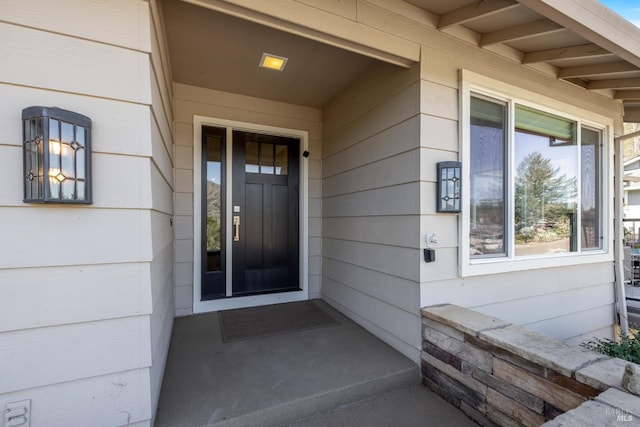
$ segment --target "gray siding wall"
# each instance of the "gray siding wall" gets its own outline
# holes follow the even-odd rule
[[[418,67],[409,70],[378,64],[323,110],[322,194],[323,198],[323,262],[322,297],[340,310],[414,360],[418,361],[420,344],[419,295],[420,255],[420,121],[419,108],[420,90]]]
[[[151,48],[150,58],[152,103],[151,108],[151,135],[152,139],[151,178],[152,207],[151,214],[151,233],[153,256],[150,267],[152,303],[152,311],[150,322],[152,364],[150,374],[151,405],[153,415],[156,410],[171,336],[174,314],[174,294],[173,290],[175,281],[174,264],[174,230],[172,226],[174,179],[173,175],[174,157],[172,100],[174,95],[162,23],[162,11],[155,0],[150,2],[150,14],[151,26],[150,30]]]
[[[153,230],[157,215],[170,215],[170,207],[160,207],[151,180],[157,164],[152,146],[151,40],[150,5],[148,1],[102,0],[87,2],[64,0],[55,2],[5,1],[0,8],[0,100],[0,126],[0,169],[3,179],[0,200],[0,409],[10,402],[32,399],[31,426],[41,426],[102,425],[150,425],[152,414],[150,386],[152,360],[163,351],[151,349],[151,331],[160,335],[163,328],[154,326],[155,309],[161,308],[162,290],[152,296],[151,286],[164,280],[156,266],[170,240],[170,234]],[[36,205],[22,203],[21,109],[32,105],[57,106],[87,115],[92,119],[94,204],[87,206]],[[168,234],[169,239],[157,239]]]

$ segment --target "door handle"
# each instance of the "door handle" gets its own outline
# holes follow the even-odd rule
[[[233,220],[234,232],[233,241],[237,242],[240,241],[239,229],[240,225],[240,216],[233,216]]]

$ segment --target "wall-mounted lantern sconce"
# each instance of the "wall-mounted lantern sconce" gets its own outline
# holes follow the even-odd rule
[[[461,212],[461,162],[441,162],[437,163],[437,203],[436,212],[458,213]]]
[[[45,107],[35,106],[26,108],[22,111],[23,131],[24,197],[24,203],[61,203],[88,204],[92,203],[91,181],[91,120],[85,116],[55,107]]]

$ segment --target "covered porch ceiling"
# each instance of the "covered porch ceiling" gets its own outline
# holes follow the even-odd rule
[[[623,102],[626,122],[640,122],[640,29],[594,0],[406,0],[397,12],[427,27],[435,29],[554,77]],[[345,40],[344,46],[331,34],[332,43],[323,43],[315,30],[305,34],[274,16],[268,16],[269,8],[263,7],[264,19],[245,20],[231,15],[238,8],[220,0],[162,0],[173,75],[176,82],[318,108],[323,106],[374,62],[385,58],[368,53],[367,49],[350,49],[354,42]],[[257,64],[264,52],[290,58],[282,73],[261,68]],[[393,5],[391,1],[361,0],[376,4]]]

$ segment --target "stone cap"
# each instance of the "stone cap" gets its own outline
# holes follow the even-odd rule
[[[632,425],[637,426],[640,418],[640,398],[625,392],[615,389],[610,389],[598,395],[594,400],[587,401],[576,408],[561,415],[542,425],[545,427],[573,427],[596,426],[615,426]]]
[[[465,308],[450,304],[426,307],[421,310],[423,316],[475,336],[484,341],[548,368],[552,369],[572,378],[574,372],[592,363],[608,358],[608,357],[583,348],[573,346],[540,332],[535,331]]]
[[[477,337],[480,332],[505,327],[511,324],[500,319],[482,314],[462,307],[450,304],[433,305],[426,307],[421,310],[422,316],[444,324]]]
[[[609,357],[577,346],[571,345],[543,333],[531,330],[520,326],[512,325],[505,328],[487,331],[480,334],[481,339],[494,345],[509,351],[519,356],[561,373],[568,377],[573,377],[573,373],[586,366],[601,360],[609,359]]]
[[[620,411],[631,414],[636,420],[640,420],[640,398],[629,393],[614,388],[610,388],[596,397],[595,400],[601,402],[619,410]]]
[[[580,382],[588,385],[599,390],[605,390],[612,387],[622,390],[621,381],[623,373],[627,364],[632,362],[616,358],[608,358],[591,364],[575,372],[575,378]]]

